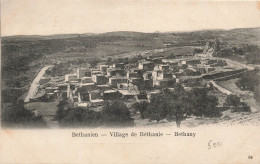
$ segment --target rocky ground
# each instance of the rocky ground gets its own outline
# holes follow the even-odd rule
[[[190,128],[212,125],[228,126],[243,125],[248,126],[246,125],[259,126],[260,124],[260,111],[250,113],[246,112],[236,113],[230,111],[232,110],[226,110],[228,111],[224,111],[222,117],[218,118],[203,118],[191,117],[187,119],[182,121],[181,126],[181,127]],[[176,127],[176,123],[174,121],[170,122],[166,120],[161,120],[160,122],[152,121],[151,122],[147,119],[138,119],[136,115],[135,119],[135,123],[137,127],[144,127],[148,126],[155,127],[170,127],[168,126]]]

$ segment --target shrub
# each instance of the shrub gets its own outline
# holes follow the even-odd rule
[[[105,124],[115,126],[129,126],[133,125],[133,120],[131,117],[130,112],[126,105],[122,102],[117,100],[116,101],[110,102],[106,102],[101,113],[102,115],[102,120],[103,120]]]
[[[224,106],[228,106],[233,108],[234,109],[231,111],[235,112],[249,112],[251,111],[250,106],[249,107],[246,103],[242,102],[241,102],[240,98],[236,95],[228,95],[224,104]]]

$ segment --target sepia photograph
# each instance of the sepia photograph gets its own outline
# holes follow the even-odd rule
[[[178,138],[188,150],[187,142],[182,141],[181,137],[194,138],[215,133],[221,136],[226,132],[228,137],[223,140],[206,139],[203,143],[205,149],[223,149],[232,154],[231,149],[223,148],[228,141],[236,140],[241,133],[245,136],[238,139],[237,143],[246,143],[246,135],[254,136],[246,147],[240,148],[247,151],[242,161],[237,153],[232,160],[218,156],[214,156],[217,160],[202,160],[197,156],[195,163],[260,163],[259,150],[253,143],[260,133],[249,129],[259,129],[260,125],[260,1],[182,1],[160,0],[102,0],[98,1],[90,0],[1,0],[1,131],[0,139],[7,142],[0,142],[0,147],[8,147],[8,143],[24,145],[26,140],[32,137],[31,144],[38,142],[52,144],[64,135],[69,137],[60,139],[59,144],[69,142],[69,146],[75,148],[72,142],[93,143],[111,142],[109,138],[118,138],[127,140],[118,142],[112,139],[111,144],[131,144],[129,151],[134,149],[133,145],[158,143],[175,136],[173,143],[179,150]],[[186,158],[174,161],[167,153],[156,158],[138,158],[136,162],[129,159],[134,156],[132,150],[129,158],[120,155],[120,160],[108,160],[109,163],[193,163]],[[9,157],[10,153],[7,149],[0,157],[0,163],[31,163],[54,163],[55,160],[27,158],[23,161],[22,153],[14,159]],[[101,159],[74,161],[77,155],[58,163],[103,163]],[[105,155],[108,150],[106,146],[100,153]],[[97,155],[92,144],[91,154]],[[188,152],[197,150],[192,145]],[[79,138],[78,142],[72,139]],[[44,134],[38,138],[39,133]],[[108,154],[106,158],[114,155]],[[135,137],[134,141],[129,139]]]

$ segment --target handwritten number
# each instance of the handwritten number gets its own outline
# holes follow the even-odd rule
[[[254,156],[250,155],[249,154],[248,159],[253,159],[253,157]]]
[[[211,139],[208,143],[208,149],[210,150],[212,148],[217,148],[223,145],[222,144],[221,142],[213,142]]]

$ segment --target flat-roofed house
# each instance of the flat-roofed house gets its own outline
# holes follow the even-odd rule
[[[118,90],[120,94],[121,94],[123,99],[134,99],[137,94],[137,93],[133,91],[134,92],[130,92],[129,90]]]
[[[92,76],[91,75],[91,70],[88,68],[78,68],[77,71],[77,78],[88,77]]]
[[[51,79],[47,77],[42,77],[39,82],[40,86],[41,85],[48,83]]]
[[[146,71],[143,75],[143,79],[146,80],[152,79],[152,71]]]
[[[169,71],[170,66],[168,65],[159,65],[159,70],[165,71]]]
[[[100,65],[99,68],[100,66],[100,71],[104,74],[105,73],[106,75],[107,71],[107,69],[110,67],[107,65]]]
[[[101,74],[95,74],[97,75],[92,75],[92,80],[98,85],[103,85],[107,84],[109,80],[108,79],[105,75]]]
[[[65,77],[65,82],[74,81],[77,79],[77,74],[66,74]]]
[[[124,76],[125,74],[125,70],[116,68],[112,68],[107,70],[107,75],[112,76],[114,76],[118,74],[119,75]]]
[[[147,94],[148,101],[151,101],[152,98],[157,95],[161,94],[161,91],[159,90],[152,90],[154,91],[149,91]]]
[[[102,74],[102,72],[98,70],[96,71],[97,70],[92,70],[91,73],[91,77],[93,75]]]
[[[139,88],[143,83],[143,79],[141,78],[130,78],[129,81],[131,83],[134,85],[138,86]]]
[[[68,84],[66,83],[62,84],[58,84],[58,86],[57,84],[58,90],[62,91],[66,91],[68,86]]]
[[[83,77],[82,76],[81,81],[82,84],[89,83],[93,83],[92,77]]]
[[[140,74],[136,72],[134,72],[128,71],[127,74],[127,79],[134,78],[139,78],[140,76]]]
[[[149,61],[144,61],[146,62],[141,62],[138,64],[138,68],[142,70],[150,71],[154,69],[154,63]]]
[[[194,65],[201,64],[201,60],[197,59],[192,59],[190,60],[183,60],[181,64]]]
[[[153,80],[163,80],[163,79],[172,77],[172,74],[171,73],[167,73],[164,71],[158,70],[154,70],[152,73]]]
[[[109,85],[97,85],[97,89],[98,89],[103,91],[111,89],[111,86]]]
[[[207,63],[208,65],[217,63],[217,60],[215,59],[210,59],[206,61],[206,65]]]
[[[169,71],[170,66],[168,65],[158,64],[160,65],[156,65],[154,68],[154,70],[168,71]]]
[[[102,99],[97,99],[93,100],[90,100],[91,104],[91,106],[100,106],[104,104],[104,100]]]
[[[94,91],[90,91],[89,94],[90,100],[93,100],[100,99],[102,95],[102,91],[100,90],[92,90]]]
[[[121,94],[116,90],[106,90],[105,92],[104,90],[103,96],[104,100],[115,100],[121,98]]]
[[[147,89],[149,89],[153,87],[153,80],[151,79],[148,79],[144,80],[144,87]]]
[[[84,91],[80,91],[78,95],[79,100],[77,101],[81,103],[81,102],[85,102],[90,101],[89,92],[85,91],[84,93]]]
[[[112,66],[112,68],[115,68],[124,69],[124,65],[126,64],[122,63],[114,63]]]
[[[199,76],[201,73],[195,69],[193,68],[189,68],[185,70],[185,75],[188,76]]]
[[[53,93],[55,89],[52,87],[46,87],[45,90],[46,93]]]
[[[129,84],[127,83],[119,83],[121,84],[117,84],[117,88],[123,90],[128,90],[129,86]]]
[[[155,80],[153,81],[153,85],[159,87],[164,88],[169,87],[173,87],[176,82],[176,79],[174,78],[168,78],[160,80]]]
[[[84,91],[89,91],[87,92],[91,91],[96,90],[96,84],[94,83],[86,83],[84,84],[80,84],[80,87],[79,88]]]
[[[117,84],[123,83],[127,83],[127,79],[124,77],[110,77],[109,79],[109,83],[111,86],[116,88],[117,86]]]

